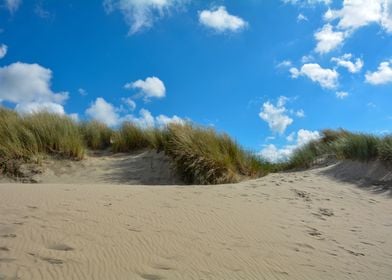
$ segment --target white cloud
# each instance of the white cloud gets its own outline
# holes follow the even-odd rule
[[[345,36],[344,32],[338,31],[334,31],[332,25],[328,24],[325,24],[322,28],[315,33],[314,36],[317,41],[317,45],[315,49],[315,51],[321,54],[324,54],[329,52],[333,50],[342,44],[344,40]]]
[[[8,9],[10,13],[14,13],[18,9],[22,2],[21,0],[4,0],[4,6]]]
[[[286,145],[282,148],[277,148],[274,144],[270,144],[261,150],[260,155],[264,158],[272,162],[278,162],[286,160],[291,156],[294,150],[310,142],[310,141],[319,139],[320,135],[318,131],[312,131],[301,129],[296,133],[294,132],[285,138],[290,142],[294,141],[296,134],[296,143],[291,145]]]
[[[279,149],[273,144],[269,144],[261,150],[260,155],[262,157],[267,160],[271,162],[280,162],[285,160],[289,158],[293,151],[294,147],[295,146],[286,146],[283,148]]]
[[[273,132],[277,132],[281,134],[285,131],[288,126],[292,124],[293,121],[294,120],[287,115],[287,110],[284,106],[287,99],[286,97],[280,97],[278,101],[276,106],[269,102],[269,101],[264,103],[259,114],[260,118],[268,123],[269,127]]]
[[[292,62],[289,60],[284,60],[282,61],[275,66],[278,68],[287,68],[292,66]]]
[[[139,112],[140,117],[128,116],[127,120],[132,122],[142,127],[153,127],[155,124],[155,120],[151,113],[147,110],[145,109],[141,109]]]
[[[151,28],[153,26],[157,19],[164,17],[166,15],[170,14],[170,11],[178,9],[184,6],[190,0],[104,0],[103,3],[105,11],[109,13],[116,11],[120,11],[123,15],[124,19],[129,27],[129,35],[134,34],[143,30]]]
[[[325,88],[330,89],[336,88],[338,84],[338,79],[339,75],[337,71],[333,69],[323,68],[318,64],[314,63],[304,64],[300,70],[294,67],[290,69],[290,71],[292,78],[297,78],[300,76],[306,76],[314,82],[319,83],[321,87]]]
[[[301,62],[305,64],[306,63],[307,63],[311,62],[315,60],[313,56],[311,55],[304,55],[306,56],[302,56],[301,61]]]
[[[295,115],[300,118],[304,118],[305,117],[305,113],[303,109],[301,109],[297,111],[296,110]]]
[[[125,117],[126,120],[134,123],[141,127],[163,127],[171,123],[185,124],[185,120],[175,115],[171,117],[165,116],[167,115],[162,115],[162,114],[155,117],[151,114],[151,112],[145,109],[141,109],[139,112],[139,117],[136,117],[132,115],[129,115]]]
[[[199,22],[203,25],[213,29],[218,32],[224,32],[228,31],[235,32],[243,30],[248,24],[246,21],[239,17],[229,14],[224,6],[220,6],[211,10],[204,10],[199,13]]]
[[[381,62],[376,72],[367,72],[365,76],[367,82],[374,85],[378,85],[390,83],[392,82],[392,68],[391,61],[383,61],[385,62]]]
[[[138,80],[134,82],[130,83],[127,83],[124,87],[124,88],[129,89],[138,89],[140,90],[139,94],[144,97],[145,101],[147,101],[151,98],[161,98],[165,97],[166,91],[165,85],[164,84],[159,78],[155,77],[149,77],[144,80]]]
[[[88,93],[85,89],[81,88],[80,89],[79,87],[78,92],[81,96],[87,96],[88,94]]]
[[[387,32],[392,32],[392,0],[344,0],[343,3],[342,8],[337,10],[329,10],[325,13],[324,18],[326,21],[338,20],[337,27],[342,30],[346,30],[352,32],[362,27],[372,24],[378,24]]]
[[[303,146],[311,141],[316,140],[320,138],[320,133],[317,131],[311,131],[303,129],[300,129],[297,133],[297,147]]]
[[[290,142],[294,141],[296,133],[294,132],[290,133],[286,138],[286,140]]]
[[[99,121],[108,125],[109,126],[115,126],[119,124],[120,118],[115,107],[111,104],[104,100],[103,98],[99,97],[91,105],[86,111],[86,115],[95,120]]]
[[[387,33],[392,33],[392,0],[342,0],[342,9],[329,9],[324,15],[324,20],[328,22],[322,29],[315,33],[315,37],[318,42],[315,51],[322,54],[330,52],[339,46],[358,29],[371,24],[379,24]],[[330,25],[334,22],[335,26]]]
[[[358,58],[354,61],[355,62],[351,61],[352,57],[353,57],[351,53],[344,54],[344,55],[340,57],[334,57],[330,60],[333,62],[336,62],[337,65],[345,68],[351,73],[358,73],[362,68],[364,64],[363,60],[362,60],[359,58]]]
[[[296,5],[307,6],[311,6],[317,4],[325,4],[327,5],[331,3],[333,1],[331,0],[281,0],[285,3],[293,4]]]
[[[343,99],[349,96],[349,93],[347,92],[342,91],[338,91],[337,93],[336,91],[336,97],[339,99]]]
[[[0,67],[0,100],[4,100],[15,104],[42,103],[53,103],[62,104],[68,97],[68,92],[62,92],[56,93],[51,90],[52,71],[37,64],[29,64],[17,62],[7,66]],[[19,105],[23,107],[27,105]]]
[[[182,124],[186,123],[185,122],[184,119],[181,118],[175,115],[171,117],[169,117],[164,115],[160,115],[156,117],[156,122],[158,126],[165,126],[171,123]]]
[[[0,59],[4,58],[6,56],[8,49],[7,45],[3,44],[1,44],[0,47]]]
[[[297,16],[297,22],[304,21],[308,21],[308,18],[301,13]]]
[[[117,126],[126,121],[131,122],[141,127],[161,127],[173,122],[178,123],[184,123],[186,121],[175,115],[171,117],[162,114],[156,117],[151,114],[151,112],[143,108],[139,111],[139,115],[137,116],[133,114],[120,114],[125,111],[120,107],[116,107],[112,104],[108,102],[103,98],[99,96],[91,105],[85,112],[87,116],[93,119],[104,123],[109,126],[113,127]],[[123,99],[122,102],[129,102],[131,99]]]
[[[130,98],[123,98],[121,99],[124,104],[129,108],[129,110],[133,111],[135,110],[137,106],[135,102],[136,101],[134,101]]]
[[[16,111],[20,114],[24,115],[25,114],[32,114],[42,112],[55,113],[53,114],[65,115],[65,111],[63,106],[61,104],[50,102],[28,102],[26,103],[20,103],[16,105],[15,110]]]

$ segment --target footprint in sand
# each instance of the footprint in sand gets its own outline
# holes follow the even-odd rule
[[[0,237],[5,238],[15,238],[18,236],[15,234],[4,234],[0,236]]]
[[[324,208],[319,208],[319,212],[321,215],[331,217],[329,216],[334,216],[334,213],[332,209]]]
[[[158,275],[152,274],[140,274],[140,275],[143,279],[152,280],[159,280],[164,279],[164,278]]]
[[[48,249],[60,251],[73,251],[74,249],[74,248],[65,244],[60,243],[58,244],[54,244],[48,247]]]
[[[29,255],[37,258],[43,261],[45,261],[51,264],[56,265],[64,264],[64,261],[60,259],[48,257],[43,257],[38,255],[34,253],[28,252],[30,253],[26,253]]]
[[[310,194],[308,192],[295,189],[291,190],[299,197],[304,199],[304,200],[309,202],[311,201]]]

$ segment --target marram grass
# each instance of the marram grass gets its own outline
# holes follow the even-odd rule
[[[284,164],[286,169],[305,168],[311,167],[318,158],[325,156],[332,156],[339,160],[343,160],[345,159],[366,162],[375,160],[379,160],[387,164],[392,164],[392,137],[390,136],[381,137],[370,134],[358,133],[354,133],[343,130],[323,130],[321,139],[313,141],[294,151],[288,162]]]
[[[11,175],[17,175],[17,163],[33,161],[43,155],[56,155],[63,158],[82,159],[86,149],[100,150],[110,149],[114,152],[130,152],[142,149],[148,149],[165,152],[172,160],[174,166],[187,183],[200,184],[212,184],[237,182],[243,178],[256,177],[267,174],[271,170],[271,165],[264,162],[258,157],[242,148],[226,134],[220,134],[212,129],[189,124],[171,124],[164,128],[142,128],[130,122],[126,122],[119,128],[114,130],[101,123],[95,121],[78,123],[67,117],[48,113],[41,113],[25,116],[21,116],[10,110],[0,108],[0,170]]]

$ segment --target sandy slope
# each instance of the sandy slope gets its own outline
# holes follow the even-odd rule
[[[314,170],[305,172],[282,174],[273,174],[261,179],[233,185],[217,186],[135,186],[80,184],[0,184],[0,279],[259,279],[392,279],[392,200],[387,194],[375,194],[352,185],[334,181]]]
[[[41,166],[32,165],[27,164],[22,166],[27,178],[21,180],[49,184],[53,183],[72,184],[111,184],[170,185],[182,183],[171,165],[171,159],[163,154],[152,151],[138,151],[131,154],[127,154],[123,153],[113,154],[109,152],[95,152],[89,151],[84,160],[78,161],[48,158],[44,159]]]

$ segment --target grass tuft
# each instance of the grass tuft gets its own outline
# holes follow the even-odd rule
[[[97,121],[92,121],[88,122],[85,122],[80,125],[81,132],[86,146],[93,150],[102,150],[110,147],[111,143],[111,139],[113,134],[113,130],[106,125]]]
[[[381,160],[387,163],[392,163],[392,136],[380,137],[374,135],[361,133],[354,133],[343,130],[323,130],[321,139],[311,142],[306,145],[295,150],[288,162],[286,164],[286,169],[308,168],[312,166],[316,160],[321,157],[332,156],[338,159],[345,159],[361,161],[365,162],[375,160]]]

